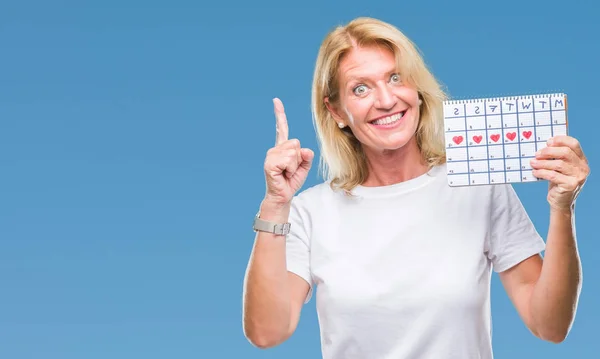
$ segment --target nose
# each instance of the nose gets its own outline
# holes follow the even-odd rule
[[[382,84],[384,85],[379,86],[377,93],[375,104],[377,108],[385,110],[389,110],[393,108],[396,104],[398,100],[394,93],[388,88],[387,84]]]

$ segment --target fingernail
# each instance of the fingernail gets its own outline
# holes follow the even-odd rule
[[[552,145],[553,141],[553,138],[549,138],[547,141],[548,146],[549,145]]]

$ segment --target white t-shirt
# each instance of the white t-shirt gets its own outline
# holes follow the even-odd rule
[[[545,244],[535,229],[511,185],[495,185],[453,188],[447,185],[446,169],[444,165],[433,168],[429,173],[402,183],[380,187],[356,187],[353,198],[331,190],[327,182],[306,189],[293,198],[290,218],[291,231],[287,238],[287,265],[289,270],[303,278],[312,286],[306,300],[310,300],[316,285],[316,305],[320,328],[323,359],[370,359],[405,358],[466,359],[471,358],[492,359],[491,333],[490,285],[492,270],[500,272],[544,250]]]

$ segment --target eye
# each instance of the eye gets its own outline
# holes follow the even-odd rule
[[[363,95],[365,92],[366,94],[367,89],[365,85],[358,85],[360,86],[356,86],[353,90],[353,93],[358,96]]]
[[[400,75],[396,73],[395,73],[390,76],[390,81],[394,83],[400,83],[401,79],[400,80]]]

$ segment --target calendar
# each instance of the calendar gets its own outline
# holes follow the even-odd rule
[[[507,183],[534,182],[540,180],[532,175],[532,170],[529,163],[537,151],[545,147],[547,139],[553,136],[567,134],[567,96],[563,93],[552,93],[517,96],[458,100],[448,100],[443,103],[448,185],[454,186],[489,185]]]

